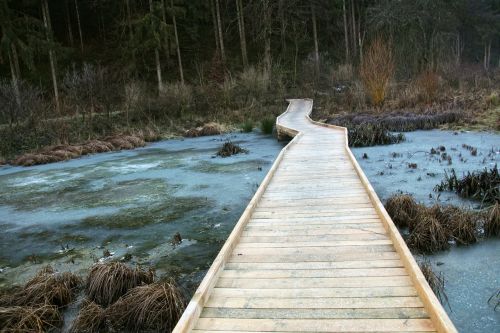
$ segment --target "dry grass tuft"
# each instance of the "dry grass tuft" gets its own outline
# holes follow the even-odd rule
[[[21,333],[28,332],[45,332],[59,327],[62,323],[62,318],[56,306],[45,304],[31,307],[14,306],[8,307],[0,307],[0,324],[1,332]]]
[[[419,212],[419,206],[411,195],[394,195],[389,198],[386,203],[385,207],[395,224],[399,227],[408,227],[411,229],[414,224]]]
[[[434,272],[431,263],[427,260],[423,260],[425,261],[419,263],[419,266],[423,274],[429,285],[438,299],[443,303],[444,302],[448,303],[448,299],[445,290],[445,282],[444,277],[441,272],[439,275]]]
[[[154,279],[154,272],[151,270],[145,271],[139,268],[133,269],[122,263],[112,262],[113,263],[97,264],[92,267],[86,281],[86,294],[91,300],[103,306],[107,306],[115,302],[118,298],[122,296],[129,290],[139,285],[152,283]]]
[[[11,293],[1,296],[0,304],[11,306],[38,306],[46,304],[61,308],[66,306],[74,300],[75,293],[82,282],[80,278],[72,273],[68,272],[61,273],[55,272],[49,265],[38,272],[37,275],[27,282],[25,286]]]
[[[89,333],[102,332],[106,327],[106,322],[105,309],[99,305],[86,299],[83,303],[81,308],[69,331],[72,333],[82,332]]]
[[[448,232],[436,218],[428,215],[423,215],[417,219],[416,223],[411,232],[407,241],[409,247],[417,250],[423,253],[432,253],[436,251],[444,250],[449,248],[448,238]]]
[[[181,315],[184,309],[184,302],[181,294],[173,282],[164,282],[141,286],[132,289],[115,303],[108,308],[107,313],[113,328],[136,332],[141,331],[172,331]]]
[[[488,213],[487,219],[486,219],[484,227],[485,235],[489,237],[496,236],[500,236],[500,206],[499,202],[496,202],[491,208]]]
[[[194,128],[187,130],[184,134],[185,137],[196,137],[205,136],[218,135],[222,133],[223,131],[222,126],[219,124],[214,122],[210,122],[202,126]]]

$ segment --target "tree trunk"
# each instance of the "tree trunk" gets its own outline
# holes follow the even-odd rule
[[[343,19],[344,27],[345,47],[345,60],[346,64],[349,63],[350,63],[349,46],[348,35],[348,31],[347,16],[346,9],[345,0],[343,0]]]
[[[487,63],[487,67],[489,70],[491,59],[491,39],[488,43],[488,48],[487,48],[488,50]]]
[[[174,31],[176,46],[178,62],[179,72],[180,76],[181,84],[184,85],[184,78],[182,62],[180,47],[180,43],[179,42],[177,26],[176,22],[176,18],[174,10],[173,0],[170,0],[171,9],[172,13],[172,19],[173,23]]]
[[[155,47],[154,53],[155,53],[156,72],[157,76],[158,86],[158,93],[160,94],[163,92],[163,88],[162,75],[160,57],[158,47]],[[152,0],[149,0],[150,13],[153,15],[153,4]]]
[[[79,12],[78,1],[76,0],[74,0],[75,8],[76,12],[78,29],[79,33],[80,45],[82,53],[84,49],[83,42],[83,37],[81,25],[80,16]]]
[[[264,57],[264,67],[270,78],[271,74],[272,64],[271,55],[271,19],[272,11],[269,0],[263,0],[264,18]]]
[[[353,54],[354,58],[356,57],[357,53],[357,48],[356,35],[357,37],[356,30],[355,9],[354,7],[355,5],[354,0],[351,0],[351,26],[352,38],[353,50]]]
[[[238,19],[238,24],[240,39],[240,44],[242,55],[242,59],[243,65],[245,69],[248,67],[248,59],[246,45],[246,40],[245,31],[244,20],[243,5],[242,0],[236,0],[237,13]]]
[[[226,57],[225,53],[223,35],[221,18],[220,11],[219,0],[215,0],[215,6],[217,22],[218,31],[218,35],[220,50],[220,54],[222,62],[225,66],[226,61]]]
[[[311,8],[312,21],[313,27],[314,51],[315,63],[315,75],[317,79],[319,76],[320,71],[319,62],[319,49],[317,33],[317,26],[315,10],[312,0],[311,0],[310,4]]]
[[[55,55],[51,45],[49,48],[49,59],[53,84],[54,93],[56,109],[57,113],[60,114],[59,94],[58,87],[57,75]],[[46,37],[48,42],[51,43],[52,41],[52,30],[51,25],[50,14],[47,0],[42,0],[42,10],[43,20],[46,32]]]
[[[218,34],[218,29],[217,20],[215,12],[214,0],[210,0],[210,5],[212,17],[213,25],[213,29],[215,38],[216,48],[216,52],[218,53],[220,52],[220,48]]]
[[[281,56],[283,60],[285,60],[286,54],[286,31],[285,10],[285,4],[286,0],[279,0],[278,12],[280,23],[280,29],[281,49]]]
[[[12,80],[12,84],[14,91],[15,96],[17,105],[20,106],[21,104],[21,100],[19,86],[19,72],[17,71],[15,63],[16,63],[17,52],[13,43],[11,47],[8,51],[9,61],[11,73]],[[12,126],[12,120],[11,122],[10,126],[11,124]]]
[[[66,19],[68,31],[68,38],[70,46],[73,47],[74,45],[74,41],[72,27],[70,14],[69,9],[68,0],[66,0],[65,3],[65,9]]]
[[[133,32],[131,16],[130,0],[125,0],[126,11],[127,17],[127,24],[129,37],[130,43],[133,39]],[[132,49],[132,56],[133,70],[135,75],[137,75],[136,68],[136,54],[134,49]]]

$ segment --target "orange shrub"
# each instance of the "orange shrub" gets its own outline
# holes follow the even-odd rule
[[[386,97],[390,81],[394,74],[395,65],[390,45],[380,37],[376,37],[371,43],[364,53],[360,69],[360,75],[366,90],[371,99],[372,103],[377,106],[382,105]]]

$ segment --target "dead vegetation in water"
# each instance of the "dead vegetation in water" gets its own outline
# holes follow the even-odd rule
[[[228,141],[223,144],[223,146],[217,151],[217,156],[224,157],[230,157],[230,156],[242,153],[248,153],[248,150],[242,148],[238,145],[231,142],[232,141]]]
[[[62,318],[56,306],[45,304],[34,306],[20,306],[0,307],[0,324],[2,332],[18,333],[31,332],[46,332],[61,326],[62,322]]]
[[[146,271],[138,267],[132,268],[122,263],[116,262],[97,264],[92,267],[86,281],[86,294],[89,299],[102,306],[107,306],[115,302],[118,298],[122,296],[129,290],[140,285],[152,283],[154,279],[154,271],[150,269]]]
[[[442,303],[448,303],[448,298],[445,292],[445,281],[444,277],[442,273],[436,274],[433,270],[430,261],[426,260],[419,262],[419,266],[426,280],[436,296],[440,301]]]
[[[223,131],[223,127],[219,124],[214,122],[210,122],[210,123],[205,124],[202,126],[196,127],[185,131],[184,136],[187,137],[194,137],[207,136],[218,135],[222,133]]]
[[[492,295],[488,300],[488,304],[492,304],[494,307],[494,311],[497,311],[497,308],[500,308],[500,290],[499,290],[492,294]]]
[[[405,194],[391,196],[385,204],[386,210],[393,220],[396,226],[403,229],[407,244],[412,250],[422,253],[431,253],[449,248],[451,242],[460,245],[467,245],[475,243],[482,237],[489,237],[500,235],[500,209],[497,203],[488,210],[477,211],[468,210],[453,206],[444,206],[436,205],[429,207],[416,203],[412,196]],[[407,233],[404,228],[408,228]]]
[[[369,124],[360,124],[352,127],[348,127],[348,140],[349,146],[354,147],[364,147],[378,145],[383,145],[394,144],[399,143],[405,141],[405,137],[402,133],[394,134],[390,133],[385,127],[377,125]]]
[[[83,332],[86,333],[95,333],[100,332],[105,330],[106,326],[106,318],[105,309],[101,306],[93,302],[88,300],[83,300],[82,306],[69,331],[71,333]]]
[[[9,162],[10,164],[20,166],[28,166],[51,163],[73,159],[84,155],[107,152],[121,150],[127,150],[145,146],[146,142],[155,141],[161,137],[152,129],[148,128],[133,134],[119,134],[106,137],[100,140],[95,139],[87,141],[83,143],[75,145],[66,144],[47,147],[37,152],[24,154]]]
[[[54,271],[49,265],[40,271],[21,288],[16,289],[14,292],[3,295],[0,299],[0,306],[39,306],[45,304],[61,308],[66,306],[72,302],[78,289],[82,282],[80,278],[74,274],[69,272],[60,273]]]
[[[500,206],[499,202],[496,202],[490,209],[487,215],[484,226],[484,231],[486,236],[491,237],[496,236],[500,236]]]
[[[181,294],[173,282],[169,282],[155,283],[147,285],[136,287],[130,290],[115,303],[105,311],[111,325],[114,329],[131,331],[135,332],[142,331],[172,331],[183,312],[184,308],[184,302]]]
[[[390,197],[387,201],[385,207],[387,211],[396,225],[401,228],[405,228],[406,227],[410,228],[415,224],[419,211],[419,206],[411,195],[404,194],[402,195],[395,195]]]
[[[435,186],[434,190],[437,192],[448,191],[453,191],[462,197],[474,199],[487,203],[492,203],[500,201],[500,174],[496,165],[490,169],[485,169],[481,171],[469,172],[460,178],[456,175],[456,171],[452,168],[449,172],[445,172],[445,176],[441,183]]]

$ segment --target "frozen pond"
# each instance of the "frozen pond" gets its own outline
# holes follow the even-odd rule
[[[131,262],[155,267],[159,275],[168,274],[179,279],[191,292],[210,265],[273,162],[283,145],[273,137],[250,133],[158,142],[137,150],[99,154],[64,162],[26,168],[5,166],[0,169],[0,286],[22,283],[43,265],[50,264],[60,271],[82,271],[96,261],[110,260],[132,255]],[[229,138],[250,152],[226,158],[214,157],[219,147]],[[184,241],[178,246],[171,245],[171,240],[178,231]],[[104,251],[113,255],[105,259]]]
[[[493,167],[500,162],[500,135],[488,133],[456,132],[434,130],[405,133],[407,140],[401,144],[351,149],[377,193],[383,201],[396,192],[410,193],[420,202],[430,206],[435,203],[452,204],[475,208],[480,205],[476,202],[459,198],[456,194],[445,192],[440,194],[433,191],[434,186],[442,180],[445,171],[454,168],[460,177],[464,172]],[[500,332],[500,311],[495,312],[493,305],[487,303],[488,298],[500,287],[500,239],[492,239],[466,247],[453,247],[448,251],[428,256],[436,273],[443,272],[446,282],[444,287],[450,303],[444,307],[460,332]],[[446,154],[451,156],[451,164],[437,154],[430,154],[431,149],[444,145]],[[477,148],[477,156],[472,156],[471,151],[461,146],[464,144]],[[415,169],[409,167],[410,162],[417,164]],[[363,159],[365,152],[369,158]]]

